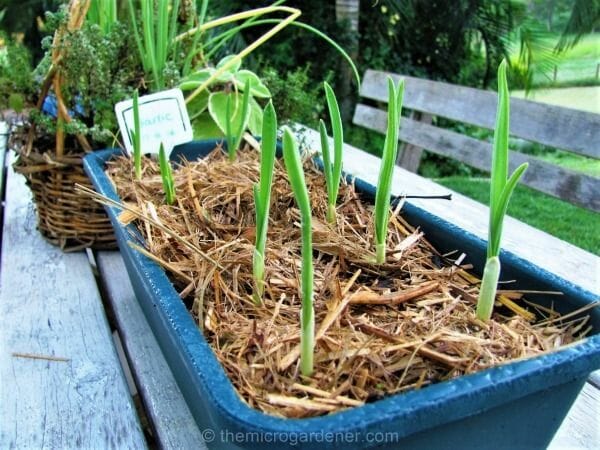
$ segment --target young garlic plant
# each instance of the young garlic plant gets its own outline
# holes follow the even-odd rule
[[[310,376],[313,371],[313,355],[315,342],[314,329],[313,288],[312,231],[311,208],[302,165],[295,138],[288,127],[284,127],[283,146],[283,156],[288,176],[301,216],[302,251],[301,284],[301,297],[302,301],[301,312],[301,342],[300,365],[301,373],[305,376]]]
[[[504,217],[506,213],[510,198],[520,178],[528,167],[527,163],[521,164],[508,178],[508,149],[509,127],[509,95],[506,76],[506,63],[504,59],[498,67],[498,102],[491,171],[490,194],[490,211],[488,233],[487,258],[484,269],[476,313],[478,318],[483,321],[487,321],[491,318],[501,267],[499,257],[501,237]]]
[[[159,163],[161,176],[164,190],[166,198],[166,203],[170,205],[174,204],[176,195],[175,194],[174,180],[173,178],[171,166],[165,151],[164,149],[164,145],[161,143],[159,151]]]
[[[137,88],[133,94],[133,109],[134,125],[134,129],[131,133],[131,136],[133,144],[133,151],[134,161],[135,175],[137,180],[141,180],[141,161],[142,157],[141,146],[141,129],[139,109],[139,94]]]
[[[269,102],[266,107],[263,113],[263,120],[260,165],[260,182],[254,185],[254,197],[256,213],[256,229],[255,248],[253,256],[254,301],[257,305],[261,305],[265,284],[265,252],[270,204],[272,180],[273,176],[277,136],[277,118],[272,102]]]
[[[243,94],[241,108],[237,101],[232,110],[231,99],[231,95],[227,96],[226,111],[226,115],[227,119],[226,124],[226,136],[229,159],[232,163],[234,161],[245,130],[247,127],[249,115],[250,84],[250,80],[246,80],[245,86]],[[238,114],[240,114],[241,120],[237,129],[233,131],[232,126]]]
[[[374,214],[375,226],[376,256],[376,264],[384,264],[386,255],[386,241],[389,217],[390,202],[392,179],[394,168],[398,150],[398,130],[400,122],[404,88],[404,80],[400,80],[396,88],[392,79],[388,76],[388,121],[377,188],[376,193]]]
[[[338,104],[334,91],[328,83],[324,81],[324,86],[330,117],[333,136],[334,150],[333,166],[332,164],[326,126],[323,120],[320,120],[319,125],[323,162],[328,198],[327,222],[334,225],[336,221],[336,205],[342,169],[343,131],[342,121]]]

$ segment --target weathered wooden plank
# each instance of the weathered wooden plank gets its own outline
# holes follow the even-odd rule
[[[100,296],[85,253],[66,254],[44,241],[36,230],[30,194],[22,177],[9,170],[7,178],[7,203],[5,213],[0,279],[0,388],[0,446],[4,448],[34,448],[51,449],[74,448],[117,448],[146,449],[145,440],[115,352]],[[53,360],[14,356],[15,353],[38,355],[64,359]]]
[[[421,160],[424,151],[423,147],[406,142],[401,147],[396,163],[396,164],[411,172],[417,173]],[[411,119],[418,121],[422,123],[431,124],[433,117],[429,114],[422,114],[413,110],[410,116]]]
[[[509,162],[511,171],[524,162],[529,162],[529,167],[521,179],[522,183],[537,190],[592,210],[600,212],[600,179],[559,167],[532,156],[509,150]],[[398,137],[401,141],[421,147],[440,155],[444,155],[462,162],[481,170],[490,172],[492,146],[491,144],[448,130],[407,118],[402,118]],[[358,103],[355,112],[353,122],[357,124],[382,133],[386,132],[387,113],[379,109]]]
[[[162,449],[206,449],[205,445],[199,430],[164,358],[161,350],[136,299],[120,253],[116,252],[99,252],[96,257],[98,268],[104,284],[106,293],[113,309],[121,338],[140,393],[150,420],[156,432],[155,436]]]
[[[493,92],[383,72],[367,70],[361,86],[361,96],[382,102],[387,102],[387,77],[391,76],[396,82],[402,77],[405,81],[404,107],[490,129],[494,129],[497,103],[497,94]],[[600,159],[600,115],[557,106],[548,105],[521,99],[511,98],[511,118],[510,129],[511,135],[550,146],[567,150],[594,158]]]
[[[600,258],[588,252],[508,216],[504,223],[502,247],[544,269],[576,284],[600,296]],[[428,211],[484,239],[487,237],[488,208],[484,205],[457,193],[453,192],[451,205],[447,202],[410,199],[411,203]],[[396,166],[393,179],[392,194],[397,195],[407,194],[436,195],[445,194],[452,191],[440,185]],[[345,171],[376,185],[379,171],[380,159],[361,150],[346,144],[344,148],[343,165]],[[320,136],[315,130],[304,127],[298,130],[302,141],[309,149],[320,150]]]
[[[588,450],[597,449],[600,442],[600,390],[591,384],[587,382],[585,385],[548,448],[548,450],[556,450],[573,449]]]

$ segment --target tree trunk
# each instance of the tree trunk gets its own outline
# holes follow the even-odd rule
[[[351,39],[349,47],[345,49],[353,60],[356,61],[359,53],[359,28],[360,0],[336,0],[336,21],[343,24],[348,32]],[[337,95],[339,100],[342,117],[345,122],[350,121],[354,104],[353,85],[354,76],[352,71],[346,61],[341,61],[340,72],[341,76],[338,84]]]

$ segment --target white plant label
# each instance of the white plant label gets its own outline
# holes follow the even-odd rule
[[[138,98],[141,134],[141,146],[142,154],[153,153],[158,155],[161,142],[164,146],[167,156],[175,146],[183,143],[190,142],[193,138],[193,132],[182,91],[178,89],[172,89],[140,97]],[[134,129],[133,100],[129,99],[115,104],[115,112],[126,149],[129,154],[133,153],[132,133]]]

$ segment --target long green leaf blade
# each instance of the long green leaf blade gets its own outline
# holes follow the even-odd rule
[[[312,225],[311,208],[302,165],[294,136],[288,127],[284,128],[283,149],[284,161],[292,189],[301,214],[302,242],[302,260],[301,287],[302,295],[301,322],[301,350],[300,363],[302,375],[310,376],[313,370],[314,330],[313,287],[312,235]]]
[[[387,216],[387,210],[385,206],[388,193],[390,170],[389,160],[392,154],[391,146],[393,145],[392,139],[393,129],[395,125],[394,118],[396,115],[396,90],[392,80],[388,77],[388,119],[387,128],[384,145],[376,195],[375,205],[376,217],[376,226],[375,230],[377,243],[381,243],[382,237],[382,228],[387,227],[387,220],[383,220],[383,215]]]
[[[232,111],[231,101],[232,95],[228,94],[226,98],[226,113],[225,131],[228,149],[229,160],[234,161],[236,154],[237,149],[235,144],[235,140],[233,136],[232,125],[233,118],[231,109]]]
[[[164,145],[161,143],[159,150],[159,166],[165,194],[167,204],[171,205],[175,202],[175,197],[174,182],[171,167],[167,157],[164,149]]]
[[[506,75],[506,61],[503,60],[498,69],[498,102],[496,122],[494,137],[493,152],[491,171],[490,194],[490,224],[492,224],[494,212],[498,210],[500,198],[508,177],[508,147],[509,125],[509,102],[508,89]],[[490,235],[493,237],[496,233],[495,229],[490,228]],[[491,256],[490,250],[488,245],[488,256]]]
[[[241,116],[242,118],[239,128],[235,137],[235,148],[237,149],[242,141],[243,135],[248,125],[249,113],[250,87],[250,80],[248,79],[245,84],[244,91],[242,98]]]
[[[274,169],[274,164],[276,152],[277,136],[277,118],[275,110],[271,101],[270,101],[265,108],[263,115],[262,140],[261,145],[261,182],[260,191],[263,203],[268,208]]]
[[[492,228],[495,230],[491,237],[491,243],[487,243],[490,250],[490,254],[488,257],[499,255],[503,224],[510,198],[519,180],[524,173],[528,166],[528,163],[523,163],[515,170],[507,182],[500,196],[500,198],[497,204],[497,209],[494,211]]]
[[[333,188],[332,190],[335,197],[337,197],[341,175],[342,167],[343,137],[343,126],[339,106],[334,92],[330,85],[326,82],[324,82],[324,87],[326,95],[326,99],[330,115],[331,124],[334,143],[334,161],[332,174]]]
[[[333,194],[331,188],[333,185],[332,176],[333,178],[330,150],[328,138],[326,125],[321,118],[319,121],[319,127],[321,147],[322,152],[323,164],[323,170],[326,181],[326,186],[328,194],[328,198],[331,199]]]
[[[133,137],[134,161],[135,175],[138,180],[141,180],[141,154],[142,156],[141,147],[141,128],[139,110],[139,94],[137,88],[133,94],[133,106],[134,128]]]
[[[147,72],[150,70],[150,66],[147,52],[145,50],[140,33],[138,28],[137,21],[133,4],[133,0],[128,0],[128,7],[130,14],[130,19],[131,27],[133,31],[134,39],[138,48],[139,55],[145,72]]]
[[[377,260],[378,263],[383,263],[385,259],[385,245],[389,215],[389,210],[392,180],[398,143],[397,138],[401,106],[398,102],[402,100],[403,80],[399,84],[397,89],[392,79],[388,77],[388,122],[376,194],[375,203],[375,233]]]
[[[144,49],[148,59],[149,67],[152,72],[154,79],[155,90],[160,90],[162,87],[161,74],[157,71],[156,56],[156,45],[154,27],[153,0],[141,0],[142,18],[142,23],[144,42]]]
[[[253,186],[256,211],[256,232],[255,251],[253,257],[253,272],[255,289],[254,294],[254,300],[256,304],[260,304],[264,290],[264,265],[271,192],[271,188],[273,176],[276,150],[277,132],[277,117],[272,102],[269,102],[263,113],[262,141],[261,146],[260,169],[260,178],[259,182]]]
[[[165,54],[167,57],[169,53],[175,42],[175,39],[178,33],[177,27],[178,23],[177,21],[180,4],[180,0],[174,0],[172,5],[170,21],[168,32],[168,37],[166,45]]]
[[[158,0],[158,11],[156,23],[156,58],[157,70],[162,74],[166,60],[166,50],[168,43],[169,8],[169,0]],[[178,11],[174,11],[174,15],[176,15]]]

